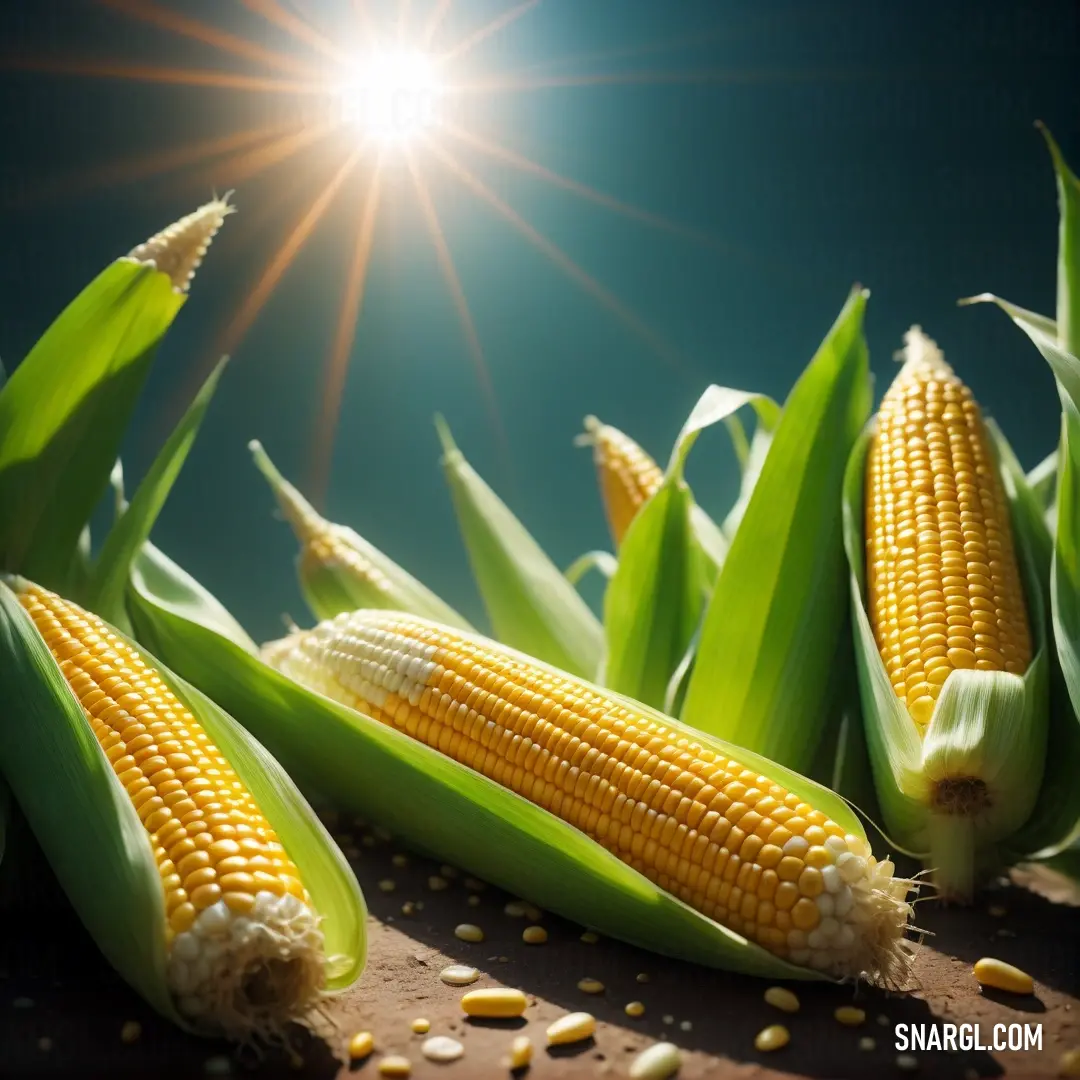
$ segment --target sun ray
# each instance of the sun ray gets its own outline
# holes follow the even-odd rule
[[[408,153],[406,160],[416,191],[418,201],[434,246],[439,265],[450,292],[462,328],[478,382],[485,400],[485,407],[492,425],[501,460],[509,463],[509,440],[502,419],[492,379],[471,311],[433,200],[413,154]]]
[[[438,0],[425,25],[420,39],[422,47],[426,49],[430,46],[442,21],[451,8],[452,0]]]
[[[298,42],[308,45],[321,54],[338,63],[347,63],[348,59],[347,55],[324,36],[299,17],[285,10],[274,0],[239,0],[243,6],[289,34]]]
[[[59,197],[65,198],[97,188],[146,180],[159,175],[191,168],[221,156],[242,150],[254,143],[273,138],[281,134],[283,127],[279,126],[259,129],[247,129],[208,139],[187,143],[153,154],[125,158],[57,177],[49,181],[35,183],[33,189],[17,203],[24,206]]]
[[[680,370],[684,369],[685,362],[676,349],[635,313],[614,294],[585,270],[560,248],[540,233],[454,157],[449,151],[433,142],[428,142],[428,148],[446,167],[512,225],[580,287],[648,345],[660,357]]]
[[[97,78],[139,81],[143,82],[261,92],[302,94],[325,93],[325,85],[318,81],[287,80],[278,78],[251,76],[209,69],[181,68],[119,62],[83,60],[78,58],[40,57],[8,54],[0,58],[0,69]]]
[[[325,123],[291,131],[265,145],[235,154],[224,161],[215,163],[186,180],[187,184],[212,184],[222,188],[235,187],[241,183],[284,162],[328,135],[335,129],[333,124]]]
[[[318,73],[297,59],[264,48],[240,36],[232,34],[162,7],[153,4],[148,0],[97,0],[98,4],[118,13],[181,36],[187,37],[237,57],[255,61],[285,74],[308,79],[317,78]]]
[[[471,34],[437,58],[441,65],[459,57],[498,31],[503,29],[523,16],[538,4],[541,0],[522,0],[524,1],[509,11],[502,14]]]
[[[249,330],[286,271],[325,213],[363,152],[363,147],[358,147],[351,154],[289,232],[266,266],[262,274],[239,309],[224,329],[213,352],[215,356],[232,353]]]
[[[671,234],[720,251],[729,252],[734,249],[722,241],[696,229],[645,210],[549,169],[529,158],[444,120],[439,126],[456,139],[500,161],[624,216]]]
[[[343,297],[331,353],[328,362],[315,437],[309,487],[314,505],[320,509],[324,506],[329,484],[334,446],[351,351],[362,304],[370,262],[382,185],[382,158],[380,154],[372,171],[371,181],[363,204],[361,221]]]

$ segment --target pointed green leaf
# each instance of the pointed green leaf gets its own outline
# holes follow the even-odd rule
[[[341,613],[366,608],[400,610],[465,629],[469,628],[468,622],[422,583],[351,529],[327,521],[276,468],[258,440],[248,444],[256,465],[268,482],[286,519],[302,545],[297,565],[300,584],[309,607],[317,620],[331,618]]]
[[[505,504],[470,465],[454,443],[446,423],[438,417],[437,425],[444,452],[443,463],[459,526],[475,578],[497,640],[575,674],[593,678],[598,671],[603,650],[603,628],[580,595]]]
[[[741,407],[761,401],[761,395],[713,385],[705,390],[677,438],[662,485],[637,513],[621,543],[617,568],[605,593],[604,624],[607,648],[602,682],[608,687],[657,708],[664,707],[672,677],[684,658],[701,617],[707,588],[712,582],[707,556],[694,525],[694,501],[684,478],[685,461],[701,432],[711,425],[731,420]],[[698,520],[710,520],[700,509]]]
[[[814,972],[787,964],[711,921],[656,886],[593,841],[549,813],[403,733],[300,687],[217,633],[198,611],[200,590],[193,591],[190,578],[165,579],[155,568],[152,587],[140,558],[135,565],[130,596],[133,620],[144,638],[244,722],[295,775],[317,778],[318,788],[343,809],[376,820],[413,845],[565,917],[644,948],[703,964],[774,978],[821,978]],[[857,817],[838,796],[788,770],[663,718],[664,723],[776,780],[857,835],[866,837]]]
[[[206,381],[159,453],[123,514],[113,524],[94,568],[87,594],[87,606],[101,617],[127,630],[124,598],[132,559],[148,538],[190,451],[227,361],[224,357]],[[122,476],[113,469],[112,477],[122,483]]]
[[[108,961],[157,1011],[182,1027],[188,1026],[175,1009],[166,980],[165,906],[160,876],[148,836],[129,797],[109,763],[56,662],[10,588],[0,580],[0,719],[0,767],[72,905]],[[354,982],[364,964],[365,912],[356,881],[336,846],[279,765],[237,724],[210,701],[160,666],[163,679],[189,708],[253,795],[297,866],[323,920],[331,989]],[[143,650],[146,660],[158,667],[155,659]]]
[[[867,294],[856,289],[785,404],[759,478],[709,601],[698,654],[681,717],[694,727],[752,749],[798,770],[811,768],[825,718],[830,663],[843,628],[846,608],[840,506],[845,461],[870,411],[869,363],[861,326]]]

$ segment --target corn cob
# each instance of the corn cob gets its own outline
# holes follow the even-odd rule
[[[866,477],[866,525],[868,608],[875,637],[892,686],[924,735],[944,683],[956,668],[1024,674],[1032,658],[1031,640],[1008,506],[980,410],[969,389],[954,373],[933,341],[915,327],[906,335],[905,364],[882,401],[876,432],[869,446]]]
[[[143,824],[161,877],[166,918],[162,931],[166,946],[168,986],[179,1011],[197,1027],[236,1038],[277,1038],[287,1022],[304,1020],[319,1000],[324,982],[323,933],[297,870],[250,793],[189,710],[141,655],[95,616],[37,585],[24,584],[18,596],[75,695],[97,740]]]
[[[905,900],[910,883],[894,879],[892,863],[875,860],[866,844],[781,786],[666,725],[666,718],[483,638],[402,613],[362,609],[264,647],[264,659],[297,682],[403,732],[506,787],[576,827],[658,885],[706,915],[784,959],[842,978],[871,972],[895,983],[907,965],[901,940],[910,909]]]
[[[579,445],[591,445],[600,488],[610,531],[616,548],[620,545],[635,516],[644,504],[657,490],[663,481],[663,471],[641,446],[621,431],[590,415],[584,421],[586,432],[577,438]]]

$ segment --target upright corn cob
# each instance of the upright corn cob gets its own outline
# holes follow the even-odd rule
[[[586,432],[577,438],[579,445],[592,445],[594,462],[610,531],[616,548],[620,545],[631,523],[643,504],[654,494],[663,481],[663,472],[657,463],[632,439],[621,431],[590,415],[584,421]]]
[[[1007,504],[986,429],[971,392],[946,363],[938,347],[915,326],[906,336],[905,364],[882,401],[877,430],[869,446],[866,476],[866,529],[868,608],[875,637],[891,683],[923,735],[927,730],[944,683],[956,668],[1024,674],[1031,660],[1031,638]]]
[[[305,1020],[319,1000],[324,982],[323,933],[297,870],[250,793],[189,710],[141,655],[95,616],[41,588],[23,583],[19,598],[79,702],[95,736],[143,824],[160,874],[167,920],[161,931],[167,947],[167,981],[177,1007],[196,1027],[238,1038],[277,1037],[288,1022]]]
[[[894,879],[892,863],[875,860],[863,839],[850,834],[783,787],[666,725],[665,718],[483,638],[401,613],[361,609],[267,646],[263,658],[297,682],[397,729],[490,778],[578,828],[649,879],[708,916],[786,960],[843,978],[868,973],[896,982],[907,967],[901,939],[909,915],[908,882]]]

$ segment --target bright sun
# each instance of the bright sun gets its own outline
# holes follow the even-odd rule
[[[388,50],[374,52],[358,58],[352,66],[352,74],[340,93],[346,120],[362,134],[384,142],[400,142],[410,140],[433,124],[437,117],[437,108],[442,89],[434,61],[428,56],[416,50]]]

